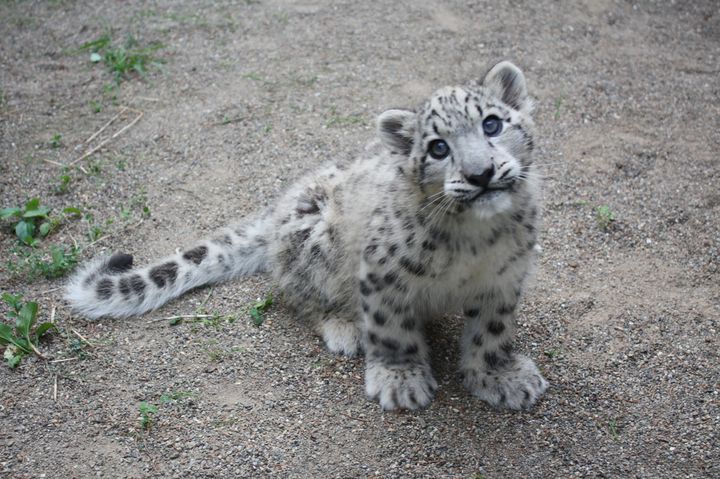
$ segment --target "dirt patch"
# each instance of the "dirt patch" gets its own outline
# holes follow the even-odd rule
[[[433,88],[478,77],[491,61],[508,57],[522,66],[537,102],[538,160],[546,176],[542,258],[534,285],[521,308],[519,348],[537,360],[552,388],[530,413],[494,411],[465,393],[456,374],[458,319],[448,318],[433,330],[433,363],[441,387],[430,409],[411,413],[383,413],[363,395],[363,360],[334,357],[278,300],[258,328],[247,315],[247,307],[274,287],[260,277],[196,291],[143,318],[89,323],[70,314],[60,295],[61,280],[30,279],[7,266],[24,250],[7,224],[0,232],[2,289],[39,302],[41,320],[47,320],[53,307],[62,333],[41,346],[49,361],[27,358],[18,369],[0,368],[0,475],[11,477],[606,477],[720,477],[719,433],[720,213],[720,132],[720,16],[715,2],[511,2],[504,4],[481,2],[284,2],[263,0],[242,2],[122,2],[1,2],[0,13],[0,207],[15,206],[37,196],[56,213],[71,205],[93,216],[66,220],[41,246],[80,244],[82,260],[122,249],[143,262],[167,253],[267,205],[300,174],[327,160],[351,159],[373,136],[374,117],[388,107],[412,106]],[[108,69],[77,48],[109,32],[116,47],[132,36],[139,47],[162,43],[144,81],[133,73],[116,88]],[[61,169],[84,153],[87,139],[125,106],[143,112],[143,118],[74,169]],[[212,322],[189,318],[173,326],[164,317],[199,313],[218,313]],[[158,406],[147,428],[141,424],[140,402]],[[133,120],[129,112],[112,125],[119,128]],[[71,177],[65,191],[58,191],[64,174]],[[95,226],[101,230],[93,243],[87,232]]]

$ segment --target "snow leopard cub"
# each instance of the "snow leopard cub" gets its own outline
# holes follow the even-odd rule
[[[464,313],[460,368],[467,389],[493,406],[521,409],[531,407],[548,387],[532,360],[513,351],[514,314],[536,252],[539,184],[532,162],[532,105],[521,70],[507,61],[495,65],[480,82],[438,90],[416,110],[388,110],[378,118],[379,145],[362,158],[349,165],[329,165],[301,179],[268,211],[218,233],[215,237],[144,268],[133,268],[130,255],[118,254],[91,263],[74,275],[65,295],[75,310],[90,318],[135,316],[153,309],[192,288],[254,273],[271,272],[283,292],[286,304],[313,322],[331,352],[354,355],[364,350],[366,358],[366,392],[385,409],[418,409],[430,404],[437,386],[430,367],[423,325],[429,319],[441,320],[446,313]]]

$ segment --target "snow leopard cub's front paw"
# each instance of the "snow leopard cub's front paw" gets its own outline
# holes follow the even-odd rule
[[[521,355],[513,355],[512,361],[500,370],[489,370],[478,368],[466,368],[461,371],[464,377],[463,383],[470,391],[474,395],[495,407],[503,407],[516,410],[528,409],[535,404],[547,388],[548,383],[542,376],[534,362],[530,359]]]
[[[429,366],[425,364],[419,364],[408,366],[388,365],[378,362],[368,362],[366,372],[366,392],[370,398],[378,400],[384,410],[406,409],[413,410],[423,408],[429,405],[433,398],[437,385]]]

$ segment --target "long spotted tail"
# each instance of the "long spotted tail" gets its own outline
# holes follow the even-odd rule
[[[271,231],[269,214],[240,227],[222,229],[213,239],[201,241],[192,248],[165,258],[149,266],[138,269],[133,268],[133,256],[120,253],[91,262],[74,274],[66,288],[65,298],[74,310],[89,318],[110,317],[120,318],[138,315],[154,309],[189,290],[205,284],[221,282],[236,277],[269,271],[271,266],[268,247]]]

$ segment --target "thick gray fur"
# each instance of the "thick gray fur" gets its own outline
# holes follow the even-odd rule
[[[500,62],[480,81],[438,90],[416,110],[388,110],[378,118],[379,141],[351,165],[328,165],[299,180],[270,210],[237,226],[223,229],[215,237],[144,268],[132,269],[132,258],[124,254],[92,262],[80,270],[70,282],[66,296],[74,309],[89,318],[135,316],[156,308],[192,288],[250,274],[271,272],[282,290],[285,304],[312,321],[331,351],[349,355],[366,352],[366,392],[386,409],[427,407],[437,386],[430,367],[423,325],[429,319],[441,320],[446,313],[463,312],[465,319],[460,367],[467,389],[493,406],[523,409],[532,406],[548,387],[533,361],[512,351],[515,310],[536,257],[539,214],[539,181],[532,162],[533,138],[532,106],[522,72],[510,62]],[[449,148],[449,155],[438,160],[427,153],[434,140],[444,140]],[[482,122],[493,115],[502,120],[502,132],[488,136]]]

